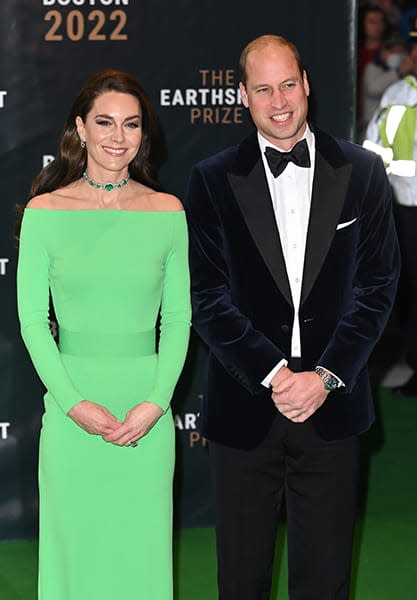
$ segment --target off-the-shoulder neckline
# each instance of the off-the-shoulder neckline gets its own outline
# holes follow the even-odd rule
[[[125,209],[56,209],[48,208],[30,207],[26,207],[25,211],[33,212],[70,213],[130,213],[153,214],[183,214],[186,212],[183,210],[174,210],[170,211],[156,210],[147,210]]]

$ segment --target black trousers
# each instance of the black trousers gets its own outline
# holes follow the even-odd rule
[[[256,449],[247,451],[228,447],[212,442],[209,446],[215,497],[219,600],[269,600],[278,519],[281,503],[285,499],[287,517],[289,592],[291,600],[348,600],[352,545],[356,503],[359,446],[357,437],[335,442],[325,442],[318,436],[310,422],[296,425],[278,413],[277,417],[268,435]]]

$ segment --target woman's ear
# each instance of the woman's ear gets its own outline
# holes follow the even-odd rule
[[[84,142],[85,142],[85,128],[84,123],[81,117],[79,116],[77,116],[75,120],[77,131],[81,141]]]

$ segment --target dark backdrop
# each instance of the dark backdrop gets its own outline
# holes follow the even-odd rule
[[[278,33],[292,40],[301,50],[312,88],[311,118],[330,133],[352,138],[354,99],[355,0],[261,0],[251,3],[240,0],[179,0],[172,2],[157,0],[2,0],[0,4],[0,158],[1,162],[0,253],[0,539],[33,537],[36,533],[37,492],[36,483],[38,435],[42,410],[42,390],[20,339],[15,306],[15,282],[16,250],[13,238],[14,205],[25,201],[33,177],[54,154],[61,129],[70,104],[86,78],[96,70],[111,67],[127,70],[137,77],[150,94],[157,108],[166,136],[168,159],[161,172],[162,182],[166,189],[182,197],[191,165],[199,159],[237,142],[251,130],[251,124],[237,94],[237,61],[241,50],[248,41],[263,33]],[[212,522],[206,445],[198,433],[198,409],[203,389],[205,348],[192,337],[188,360],[174,399],[174,408],[178,438],[176,493],[177,522],[182,526],[206,525]]]

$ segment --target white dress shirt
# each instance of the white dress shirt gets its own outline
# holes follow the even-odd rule
[[[301,139],[305,138],[309,149],[311,168],[300,167],[291,162],[286,167],[284,171],[275,179],[271,172],[265,154],[266,147],[270,146],[282,151],[286,151],[268,142],[258,131],[258,140],[267,181],[278,229],[290,287],[294,309],[294,318],[292,326],[291,345],[291,357],[300,357],[302,352],[300,335],[299,312],[307,233],[309,220],[315,161],[315,138],[308,126]],[[287,365],[287,360],[281,360],[261,383],[268,388],[271,380],[280,367]]]

